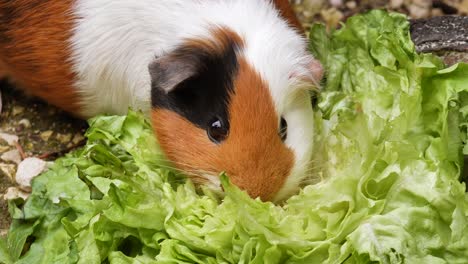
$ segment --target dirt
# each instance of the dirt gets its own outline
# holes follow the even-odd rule
[[[26,95],[20,91],[12,87],[6,80],[1,80],[0,85],[3,105],[0,117],[0,132],[11,135],[15,135],[19,138],[18,145],[10,145],[4,140],[0,139],[0,155],[9,151],[14,151],[23,152],[25,157],[40,157],[46,160],[52,160],[64,154],[75,146],[79,146],[84,140],[83,135],[86,129],[87,125],[85,121],[76,119],[68,115],[62,111],[41,101],[36,98]],[[6,201],[2,198],[8,187],[16,186],[14,179],[17,164],[13,161],[7,161],[0,159],[0,235],[4,233],[9,224],[9,217]]]
[[[387,1],[381,0],[295,0],[290,0],[299,18],[307,30],[314,23],[318,21],[323,22],[329,28],[335,28],[340,27],[340,23],[352,15],[365,12],[372,9],[384,9],[406,14],[411,18],[415,19],[422,18],[427,18],[444,15],[468,15],[468,0],[389,0]]]
[[[23,154],[21,158],[28,157],[40,157],[47,160],[53,160],[82,143],[84,132],[87,126],[85,121],[73,118],[62,111],[35,98],[24,95],[21,91],[15,89],[5,80],[1,80],[0,85],[1,98],[3,105],[0,116],[0,132],[18,136],[18,145],[10,145],[0,138],[0,155],[9,151],[17,151]],[[354,14],[377,8],[383,8],[408,14],[411,18],[424,18],[446,14],[458,14],[462,15],[468,13],[468,0],[433,1],[417,0],[400,0],[384,1],[378,0],[374,1],[368,0],[355,1],[335,0],[292,0],[294,9],[306,29],[319,20],[330,28],[340,27],[340,23]],[[8,187],[15,186],[14,176],[17,165],[14,161],[7,161],[0,159],[0,236],[5,234],[9,224],[9,217],[6,203],[1,197]],[[448,56],[452,63],[463,58],[467,60],[466,53]]]

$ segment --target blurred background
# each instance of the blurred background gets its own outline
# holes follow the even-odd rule
[[[449,15],[468,15],[468,0],[392,0],[388,1],[378,0],[290,0],[296,13],[307,30],[313,22],[320,21],[330,28],[334,28],[339,27],[339,23],[349,17],[357,13],[361,13],[371,9],[385,9],[406,14],[411,18],[415,19],[428,18],[436,16]]]

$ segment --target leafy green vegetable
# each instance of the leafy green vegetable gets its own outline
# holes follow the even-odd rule
[[[221,201],[207,189],[200,195],[191,183],[169,168],[156,143],[149,124],[139,113],[131,112],[126,116],[103,116],[91,120],[87,146],[56,161],[51,169],[34,180],[32,196],[22,206],[20,201],[11,201],[10,208],[14,221],[6,241],[0,239],[0,261],[6,263],[290,263],[466,263],[468,259],[468,197],[465,193],[465,184],[458,181],[463,164],[463,153],[468,154],[467,140],[468,112],[468,65],[460,64],[444,69],[440,60],[433,56],[417,54],[409,37],[407,20],[401,15],[374,11],[350,18],[343,28],[328,35],[322,26],[316,25],[311,32],[311,49],[326,67],[326,83],[316,111],[317,121],[315,161],[321,165],[317,173],[322,179],[319,183],[305,187],[301,193],[291,198],[282,207],[249,198],[246,194],[230,184],[227,176],[220,175],[227,196]],[[30,249],[22,254],[25,243]]]

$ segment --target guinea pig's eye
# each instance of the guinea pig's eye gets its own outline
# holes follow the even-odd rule
[[[286,120],[282,117],[281,118],[279,132],[278,132],[280,137],[282,141],[285,141],[287,137],[287,124]]]
[[[228,133],[228,129],[225,123],[221,118],[215,117],[209,122],[207,132],[209,139],[213,142],[217,144],[221,143],[226,138]]]

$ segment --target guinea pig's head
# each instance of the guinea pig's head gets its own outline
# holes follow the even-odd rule
[[[321,72],[320,64],[313,60],[304,50],[294,57],[278,58],[277,54],[273,54],[260,65],[249,55],[248,44],[237,34],[227,29],[217,28],[210,38],[188,39],[176,49],[155,59],[149,66],[152,82],[152,119],[154,131],[163,150],[176,167],[184,171],[196,180],[214,188],[220,188],[219,173],[225,172],[233,183],[248,193],[253,198],[259,197],[263,200],[277,200],[282,199],[295,192],[306,175],[312,151],[313,137],[313,115],[309,91],[303,87],[308,81],[320,78]],[[290,60],[291,62],[274,65],[280,60]],[[313,85],[309,82],[308,87]]]

